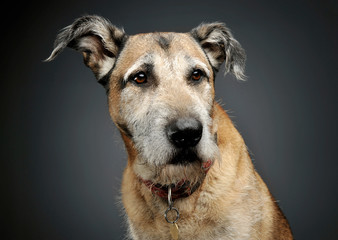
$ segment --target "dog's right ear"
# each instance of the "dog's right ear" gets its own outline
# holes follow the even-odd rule
[[[118,28],[110,23],[109,21],[99,16],[91,15],[87,15],[75,20],[73,24],[64,28],[58,35],[54,44],[54,49],[49,57],[44,61],[51,61],[68,46],[78,51],[82,52],[85,64],[93,71],[97,79],[99,80],[109,72],[113,66],[120,50],[127,37],[123,29]]]

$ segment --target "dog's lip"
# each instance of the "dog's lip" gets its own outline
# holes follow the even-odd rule
[[[180,162],[174,159],[172,159],[168,164],[168,165],[177,166],[186,166],[193,165],[195,161],[197,161],[201,162],[201,160],[200,159],[196,159],[194,162],[188,161],[184,161]]]
[[[194,149],[193,148],[189,148],[187,149],[180,149],[173,157],[169,162],[168,164],[177,165],[188,165],[193,163],[197,161],[200,162],[202,162],[200,158],[197,155]]]

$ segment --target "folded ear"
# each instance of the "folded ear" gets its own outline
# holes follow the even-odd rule
[[[50,61],[52,60],[67,47],[73,48],[78,51],[82,52],[85,64],[93,71],[97,79],[99,80],[107,74],[113,66],[116,60],[116,58],[124,42],[127,37],[123,29],[119,29],[113,25],[107,20],[101,17],[93,15],[85,16],[78,19],[71,25],[64,28],[58,35],[55,41],[53,50],[49,58],[44,61]]]
[[[215,23],[206,24],[202,24],[197,27],[191,30],[191,34],[199,43],[204,50],[211,64],[215,70],[218,70],[221,64],[225,61],[225,66],[226,72],[232,72],[238,80],[239,79],[244,80],[245,78],[244,72],[246,56],[244,50],[241,46],[238,41],[234,39],[229,29],[222,23],[215,22]]]

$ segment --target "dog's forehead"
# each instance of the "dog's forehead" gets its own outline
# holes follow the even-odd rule
[[[192,54],[202,53],[202,50],[199,45],[190,35],[186,33],[164,32],[156,33],[151,33],[139,34],[131,36],[128,42],[130,43],[129,47],[134,49],[141,46],[145,49],[157,51],[166,51],[169,53],[173,53],[184,50]]]
[[[208,60],[204,52],[198,43],[189,34],[185,33],[164,32],[156,33],[147,33],[130,36],[126,43],[124,48],[119,57],[118,63],[116,65],[117,71],[125,71],[131,67],[134,63],[143,57],[150,56],[154,56],[172,61],[179,56],[185,57],[187,59],[189,58],[198,60],[206,65],[211,68],[209,64]]]

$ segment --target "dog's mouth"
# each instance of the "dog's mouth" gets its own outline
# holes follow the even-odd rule
[[[179,150],[169,162],[169,164],[178,165],[187,165],[196,162],[201,162],[201,160],[194,149],[188,148],[190,149],[183,149]]]
[[[202,178],[197,181],[191,181],[186,178],[184,178],[179,181],[175,183],[168,184],[164,184],[154,183],[153,181],[140,178],[140,181],[144,183],[151,191],[152,193],[157,195],[162,198],[167,198],[168,196],[168,191],[170,187],[171,189],[171,196],[173,200],[175,199],[184,198],[189,196],[197,190],[200,186],[205,176],[211,167],[213,163],[212,159],[207,161],[202,163],[200,168],[201,172],[203,172],[204,177]]]
[[[214,154],[206,154],[198,148],[199,145],[195,146],[189,147],[176,147],[171,154],[168,154],[164,163],[158,165],[147,162],[140,161],[139,164],[134,165],[134,169],[136,172],[140,181],[155,195],[159,196],[161,198],[168,198],[168,190],[171,189],[172,199],[186,198],[198,190],[203,182],[209,169],[217,158],[214,157]]]

